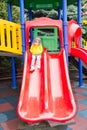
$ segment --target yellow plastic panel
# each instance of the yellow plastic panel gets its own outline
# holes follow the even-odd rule
[[[86,40],[82,38],[82,46],[83,48],[87,48],[87,41]]]
[[[82,38],[82,46],[83,48],[87,48],[87,41],[86,40]],[[72,48],[73,46],[75,49],[76,45],[74,41],[72,44]]]
[[[0,19],[0,51],[9,52],[9,53],[18,54],[22,54],[22,41],[21,30],[21,26],[22,25],[18,24],[4,20]]]
[[[87,20],[83,20],[82,23],[83,25],[87,25]]]
[[[87,42],[83,37],[82,39],[82,46],[83,48],[87,48]],[[82,25],[87,27],[87,20],[83,20],[82,23]]]

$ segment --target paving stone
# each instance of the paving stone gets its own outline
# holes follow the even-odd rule
[[[0,125],[0,130],[4,130],[3,129]]]
[[[5,116],[6,115],[8,120],[12,120],[18,118],[17,114],[15,110],[12,110],[4,112]]]
[[[8,120],[7,115],[3,113],[0,113],[0,123],[5,122]]]
[[[87,120],[87,108],[86,110],[82,110],[77,113],[79,115],[82,117],[86,118]]]
[[[83,100],[80,100],[79,103],[86,105],[87,105],[87,99]]]

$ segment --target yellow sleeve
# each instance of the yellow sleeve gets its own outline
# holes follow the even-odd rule
[[[33,45],[31,45],[30,50],[30,51],[32,54],[34,50],[33,47],[34,49]]]
[[[39,53],[41,54],[43,52],[43,48],[41,44],[39,47]]]

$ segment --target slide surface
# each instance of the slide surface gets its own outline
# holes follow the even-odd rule
[[[31,57],[30,53],[26,52],[25,56],[25,60],[23,76],[22,84],[21,88],[19,101],[18,104],[18,109],[17,109],[19,117],[23,120],[28,122],[30,123],[39,121],[44,120],[50,120],[54,121],[63,122],[70,120],[75,115],[76,111],[76,107],[69,79],[67,66],[65,56],[65,51],[63,50],[61,50],[61,52],[57,54],[48,54],[45,49],[45,51],[43,53],[41,61],[41,68],[39,71],[36,67],[35,70],[35,71],[31,73],[29,70],[30,67]]]
[[[87,64],[87,59],[86,61],[87,57],[87,50],[83,48],[71,48],[71,50],[70,55],[80,58],[82,60],[83,60],[84,63]]]

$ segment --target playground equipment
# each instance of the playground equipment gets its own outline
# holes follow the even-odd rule
[[[32,123],[37,121],[46,120],[51,120],[60,122],[64,122],[70,119],[74,116],[76,111],[76,107],[69,80],[67,66],[65,58],[65,52],[63,48],[59,54],[48,54],[45,49],[43,54],[41,62],[42,62],[41,69],[39,70],[35,68],[35,71],[32,73],[29,72],[31,59],[31,56],[29,52],[26,52],[25,57],[24,73],[23,78],[22,85],[19,102],[18,105],[18,114],[21,119],[29,123]],[[63,72],[63,76],[62,74]]]
[[[83,37],[82,39],[82,47],[85,48],[87,47],[87,42]]]
[[[82,51],[83,48],[86,49],[87,49],[87,41],[83,38],[83,34],[82,37],[82,48],[81,51],[79,48],[78,53],[79,53],[81,54],[79,55],[85,55],[86,51],[87,50],[85,50],[84,54],[82,53],[83,49]],[[70,57],[70,62],[74,64],[77,69],[78,69],[78,59],[74,57]],[[87,75],[87,68],[86,64],[82,63],[82,69],[84,74]],[[83,26],[81,27],[87,26],[87,22],[86,21],[82,21]],[[76,48],[75,39],[73,39],[73,42],[72,47]],[[85,56],[83,60],[85,60],[86,57]],[[76,53],[74,50],[74,55]],[[76,50],[76,49],[75,48],[75,50]],[[73,54],[73,51],[72,52]],[[79,58],[80,58],[80,57],[79,56]]]
[[[83,37],[82,39],[82,47],[85,48],[87,47],[87,42]],[[77,47],[75,45],[75,42],[73,42],[73,47]]]
[[[26,50],[25,57],[24,70],[22,83],[19,101],[18,106],[18,114],[20,118],[29,123],[35,122],[36,121],[47,120],[51,120],[60,122],[64,122],[71,119],[75,115],[76,111],[76,107],[70,84],[67,67],[66,58],[64,49],[63,38],[62,21],[60,20],[53,20],[49,18],[45,18],[44,17],[31,21],[27,21],[26,24]],[[36,67],[34,72],[33,73],[29,71],[30,67],[31,59],[31,55],[29,51],[29,44],[30,32],[29,32],[32,27],[44,27],[42,26],[49,27],[57,27],[58,31],[59,31],[60,45],[61,50],[56,54],[49,54],[45,49],[42,56],[41,63],[41,68],[39,71]],[[76,56],[80,58],[87,64],[86,57],[87,57],[87,53],[81,48],[80,47],[79,43],[81,35],[81,30],[79,26],[73,21],[68,22],[68,32],[69,40],[68,38],[69,44],[69,54]],[[72,48],[71,46],[73,39],[74,38],[75,38],[76,48]]]
[[[20,97],[18,105],[18,113],[19,117],[25,121],[30,122],[28,123],[32,122],[44,120],[51,120],[55,121],[64,122],[70,119],[74,116],[76,111],[76,107],[70,84],[69,78],[68,75],[67,65],[65,56],[65,52],[63,46],[63,40],[62,21],[60,20],[54,20],[47,18],[38,18],[38,19],[31,21],[26,22],[26,51],[25,56],[24,71],[22,84],[21,88]],[[42,62],[40,71],[36,67],[35,70],[33,73],[29,71],[30,67],[31,59],[31,55],[29,52],[29,43],[28,43],[30,36],[29,32],[30,28],[39,27],[44,27],[42,26],[49,27],[57,27],[57,28],[59,31],[60,42],[61,50],[58,54],[48,54],[46,50],[44,50],[41,62]]]
[[[2,56],[3,54],[6,55],[8,54],[6,52],[10,53],[11,55],[11,52],[14,56],[14,54],[17,55],[22,55],[22,46],[21,31],[21,26],[18,24],[4,20],[0,19],[0,51],[2,52],[0,52]]]
[[[44,28],[34,28],[34,39],[36,37],[40,37],[40,38],[42,42],[43,48],[47,48],[47,50],[52,52],[55,51],[55,52],[59,50],[59,45],[58,32],[57,28],[50,28],[52,27],[48,28],[50,27],[46,27]]]
[[[76,107],[70,84],[67,67],[66,63],[66,59],[68,59],[68,40],[70,45],[69,48],[69,54],[80,57],[80,58],[85,59],[86,59],[86,52],[84,55],[82,54],[86,51],[80,48],[81,53],[81,57],[79,52],[78,54],[79,49],[79,45],[76,40],[77,45],[76,43],[77,51],[76,49],[71,47],[72,40],[76,35],[74,34],[78,34],[74,31],[73,35],[71,35],[73,30],[74,29],[71,29],[72,31],[68,31],[67,27],[68,26],[67,21],[67,0],[57,1],[50,0],[49,2],[47,1],[37,1],[25,0],[25,7],[24,4],[24,0],[17,0],[13,1],[9,0],[5,0],[8,4],[9,10],[11,7],[11,3],[15,5],[19,5],[20,3],[20,17],[22,33],[22,54],[24,54],[25,52],[25,58],[24,69],[22,85],[21,90],[20,97],[18,105],[18,113],[19,115],[24,121],[31,122],[47,119],[51,120],[55,120],[60,122],[64,122],[74,117],[76,111]],[[29,30],[26,30],[26,53],[25,51],[25,30],[24,11],[24,7],[27,9],[37,9],[42,8],[53,9],[51,8],[57,9],[62,7],[63,11],[63,24],[60,20],[59,22],[55,20],[52,21],[51,19],[45,19],[48,20],[44,22],[43,23],[44,19],[37,19],[36,22],[32,21],[26,22],[26,29],[28,29],[31,27],[47,26],[52,27],[54,26],[58,28],[61,48],[59,54],[48,54],[46,50],[43,53],[41,61],[42,62],[41,69],[40,71],[36,69],[34,73],[30,73],[29,68],[31,60],[31,56],[29,52],[29,36],[28,34]],[[78,22],[81,27],[81,2],[82,1],[78,0]],[[76,0],[72,1],[68,1],[68,4],[70,4],[76,1]],[[80,32],[79,35],[77,35],[77,38],[80,37]],[[35,87],[33,82],[37,83]],[[69,32],[70,35],[67,35],[67,31]],[[10,32],[9,37],[11,37],[11,33]],[[34,94],[34,87],[36,91]],[[64,38],[64,44],[63,41],[63,36]],[[5,41],[5,45],[6,43],[8,41]],[[63,29],[62,30],[62,25],[63,25]],[[55,75],[52,73],[55,72]],[[48,75],[50,76],[48,78],[47,74]],[[79,26],[76,30],[78,30]],[[65,57],[65,53],[66,51],[66,55]],[[62,73],[64,73],[63,77]],[[36,108],[35,110],[35,106],[36,104]],[[75,22],[74,25],[76,25]],[[62,108],[62,109],[59,108],[63,107]],[[70,40],[68,37],[69,36]]]
[[[76,26],[75,20],[74,22],[73,20],[69,22],[68,25],[68,40],[69,44],[68,48],[69,54],[70,54],[79,58],[83,60],[86,65],[87,63],[86,59],[87,55],[87,50],[85,48],[81,48],[80,45],[80,44],[81,30],[77,24]],[[71,41],[75,40],[74,41],[75,47],[74,45],[72,49],[72,46],[73,42]]]
[[[21,6],[20,7],[20,21],[21,25],[22,37],[22,54],[24,58],[25,50],[25,19],[24,21],[25,17],[24,12],[25,14],[24,8],[27,9],[28,9],[29,13],[29,19],[32,20],[32,8],[33,10],[38,9],[55,9],[57,10],[58,8],[58,18],[61,18],[61,8],[62,10],[63,26],[64,40],[64,48],[65,48],[67,63],[68,61],[68,42],[67,27],[68,23],[67,25],[67,5],[72,4],[76,2],[77,2],[78,19],[78,23],[81,27],[81,0],[76,1],[78,0],[69,1],[65,0],[60,1],[56,0],[57,1],[51,0],[49,2],[47,1],[43,1],[37,0],[39,1],[24,0],[26,1],[22,0],[17,0],[13,1],[9,0],[5,0],[6,4],[7,2],[8,8],[8,13],[9,19],[7,20],[12,21],[12,14],[11,5]],[[79,86],[81,87],[83,85],[82,78],[82,64],[83,63],[79,62],[80,69],[79,70]],[[16,88],[15,85],[16,78],[14,75],[15,75],[15,67],[14,62],[14,58],[12,58],[12,60],[13,66],[12,64],[13,72],[12,70],[13,74],[14,74],[12,77],[13,77],[14,82],[13,84],[14,88]]]
[[[82,23],[83,25],[87,25],[87,20],[83,20]]]

